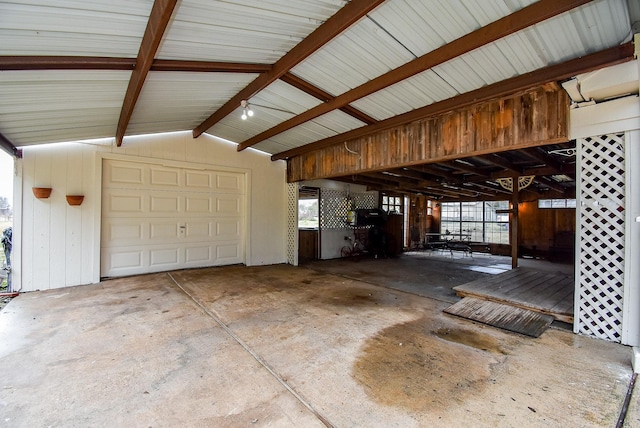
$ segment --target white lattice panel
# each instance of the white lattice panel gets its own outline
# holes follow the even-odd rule
[[[298,183],[289,183],[287,190],[288,201],[287,224],[287,260],[289,264],[296,266],[298,265]]]
[[[347,211],[347,191],[328,189],[321,189],[320,196],[320,226],[322,230],[335,229],[343,229],[346,227]]]
[[[578,288],[576,292],[576,323],[575,330],[579,333],[617,342],[621,341],[622,328],[625,239],[625,200],[624,135],[608,135],[579,140],[579,151],[580,167],[579,171],[580,189],[579,195],[580,207],[579,215],[578,272]]]

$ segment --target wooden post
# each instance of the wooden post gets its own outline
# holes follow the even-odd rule
[[[518,248],[519,244],[518,239],[518,210],[519,192],[519,188],[518,177],[516,176],[512,177],[513,187],[511,201],[510,226],[510,230],[512,250],[511,252],[512,258],[512,269],[518,268]]]

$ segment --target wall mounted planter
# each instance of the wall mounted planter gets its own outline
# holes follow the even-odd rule
[[[40,199],[49,198],[50,194],[51,194],[52,188],[38,187],[33,187],[32,190],[35,197]]]
[[[84,195],[66,195],[66,198],[69,205],[74,206],[81,205],[83,201],[84,197]]]

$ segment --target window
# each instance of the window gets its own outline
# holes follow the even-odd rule
[[[538,208],[576,208],[576,199],[539,199],[538,202]]]
[[[314,229],[319,229],[318,203],[318,199],[300,199],[298,202],[298,228]]]
[[[508,209],[509,205],[509,201],[478,201],[476,202],[446,202],[441,204],[441,234],[455,234],[468,235],[471,241],[492,243],[509,244],[509,215],[495,212]]]
[[[432,216],[433,214],[433,202],[432,200],[428,200],[427,202],[426,215],[428,216]]]
[[[399,196],[382,196],[382,209],[388,213],[394,212],[397,213],[403,213],[402,205],[403,207],[403,197]]]

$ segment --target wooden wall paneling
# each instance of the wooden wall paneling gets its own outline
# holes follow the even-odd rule
[[[558,89],[552,91],[547,88],[538,88],[531,91],[502,99],[479,104],[432,118],[414,122],[372,135],[347,142],[348,148],[361,154],[358,170],[378,170],[429,161],[434,162],[519,148],[538,146],[567,140],[567,112],[569,103],[566,94]],[[318,156],[324,161],[313,168],[300,169],[298,161],[288,160],[288,167],[293,170],[289,177],[294,181],[328,178],[345,173],[349,169],[340,155],[346,151],[344,143],[297,156],[307,165],[307,159]],[[417,141],[412,135],[419,136]]]

